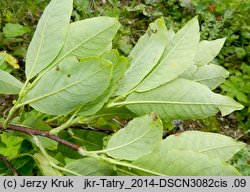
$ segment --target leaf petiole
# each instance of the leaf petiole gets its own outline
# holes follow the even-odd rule
[[[80,176],[79,174],[71,170],[67,169],[63,167],[61,167],[55,164],[53,161],[57,161],[49,155],[48,154],[43,146],[40,142],[38,138],[39,137],[33,136],[33,140],[38,148],[39,148],[41,152],[48,161],[49,163],[52,167],[61,171],[69,173],[73,175]]]
[[[134,169],[148,173],[153,175],[162,176],[166,176],[160,173],[149,170],[133,165],[129,163],[116,160],[108,157],[102,156],[100,156],[96,154],[87,154],[89,153],[85,154],[85,155],[93,158],[100,161],[102,160],[112,164],[121,166],[126,167],[129,169]]]
[[[81,117],[76,117],[76,116],[79,112],[81,110],[82,106],[80,106],[74,113],[70,118],[70,119],[63,124],[56,128],[51,130],[50,132],[51,134],[55,134],[55,135],[59,133],[61,131],[67,128],[71,125],[77,123],[78,121]]]

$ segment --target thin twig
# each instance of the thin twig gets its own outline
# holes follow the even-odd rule
[[[14,176],[18,176],[18,172],[17,171],[10,163],[7,159],[7,158],[1,155],[0,156],[0,161],[1,161],[6,165],[4,166],[8,167],[8,169],[12,172]]]
[[[57,142],[65,145],[77,151],[80,147],[79,145],[75,144],[74,144],[63,139],[55,135],[50,134],[50,132],[49,131],[45,131],[29,128],[18,125],[9,124],[7,128],[7,129],[16,131],[20,132],[25,133],[32,136],[37,135],[49,138],[50,139],[57,141]],[[3,126],[4,125],[0,124],[0,130],[4,130]]]
[[[57,128],[51,130],[50,133],[53,134],[57,134],[61,131],[67,128],[71,125],[76,123],[77,122],[79,118],[77,117],[76,116],[81,109],[83,105],[79,106],[72,116],[64,123],[62,124],[58,127],[55,127]]]
[[[249,134],[250,132],[250,128],[249,130],[245,132],[236,138],[234,139],[238,140],[243,137]]]

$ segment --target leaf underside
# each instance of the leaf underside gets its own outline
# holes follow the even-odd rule
[[[54,65],[62,60],[67,57],[75,56],[79,58],[83,58],[91,56],[100,56],[102,53],[111,48],[110,46],[113,38],[120,26],[119,22],[116,18],[101,16],[103,17],[96,17],[75,22],[70,24],[67,36],[63,47],[59,54],[53,63]]]
[[[228,77],[229,73],[226,69],[220,66],[213,64],[208,64],[210,65],[206,65],[196,68],[194,72],[190,71],[187,71],[186,74],[182,74],[182,77],[188,79],[198,82],[207,86],[208,88],[212,90],[214,89],[224,82],[227,77]]]
[[[66,36],[70,20],[72,9],[73,0],[52,0],[46,8],[42,16],[39,21],[33,38],[29,46],[27,51],[25,71],[26,77],[27,79],[31,79],[48,66],[55,58],[58,54],[62,47],[64,43]]]
[[[165,50],[159,63],[155,68],[140,84],[136,89],[136,91],[141,92],[151,90],[172,80],[179,76],[181,74],[189,67],[194,63],[193,60],[195,56],[198,46],[200,37],[199,30],[199,25],[197,17],[192,18],[185,26],[174,35],[171,42],[167,45]]]
[[[107,154],[113,158],[129,160],[134,160],[140,158],[140,157],[150,153],[156,148],[160,141],[162,136],[162,131],[163,129],[162,124],[159,118],[154,119],[152,115],[145,115],[147,116],[139,117],[129,122],[129,123],[125,128],[120,130],[111,137],[108,143],[106,151],[108,151]]]
[[[139,175],[155,175],[149,172],[154,172],[159,175],[178,176],[231,176],[235,175],[236,176],[240,176],[240,173],[232,166],[218,159],[209,158],[208,156],[194,151],[188,150],[172,150],[168,151],[161,148],[161,151],[150,154],[139,159],[133,162],[132,164],[141,168],[145,169],[148,173],[138,172]]]
[[[244,143],[237,141],[231,138],[220,134],[212,133],[197,131],[186,131],[184,132],[179,134],[168,136],[162,143],[162,147],[166,150],[176,149],[177,150],[192,150],[201,153],[205,154],[211,157],[220,159],[224,161],[228,161],[229,159],[233,157],[233,155],[240,151],[245,145]]]
[[[83,106],[81,110],[79,111],[78,115],[87,116],[93,115],[94,114],[99,111],[108,100],[113,93],[116,87],[117,82],[122,78],[124,74],[127,67],[127,61],[126,57],[120,56],[119,57],[119,53],[115,50],[110,50],[101,55],[101,57],[110,61],[113,65],[113,71],[109,86],[108,87],[99,97],[87,104]]]
[[[207,64],[211,62],[218,54],[223,46],[224,42],[225,42],[225,38],[220,38],[222,39],[217,39],[212,41],[208,41],[204,40],[199,43],[199,46],[196,55],[195,60],[195,64],[198,66],[202,66]]]
[[[29,91],[22,101],[30,105],[37,110],[48,114],[59,115],[67,114],[80,106],[89,102],[95,99],[102,94],[104,90],[108,87],[110,80],[112,72],[112,65],[109,61],[97,57],[93,57],[85,59],[80,62],[74,57],[69,57],[61,62],[58,66],[55,67],[40,79],[35,87]]]
[[[132,62],[129,68],[126,72],[125,77],[119,82],[117,90],[115,94],[120,95],[124,94],[128,92],[141,82],[159,61],[164,50],[167,42],[167,36],[168,32],[165,25],[163,18],[159,18],[153,23],[151,23],[149,28],[145,34],[140,38],[135,46],[129,55],[130,58],[133,58]],[[156,30],[154,31],[151,30]]]
[[[23,85],[21,82],[8,73],[4,71],[0,70],[0,94],[18,94],[21,89]]]
[[[200,118],[204,118],[215,114],[220,110],[222,113],[222,115],[227,115],[233,111],[242,109],[242,105],[241,105],[233,100],[231,98],[214,93],[207,87],[199,83],[184,79],[177,79],[162,86],[147,92],[139,93],[135,92],[128,96],[124,103],[128,109],[137,114],[141,115],[149,113],[153,111],[157,113],[163,120],[184,119]]]
[[[106,176],[115,174],[113,173],[114,171],[109,167],[94,159],[90,158],[82,158],[84,159],[79,159],[67,164],[65,168],[72,171],[76,173],[75,175],[82,176]],[[72,176],[74,174],[66,173],[66,175],[70,175]]]

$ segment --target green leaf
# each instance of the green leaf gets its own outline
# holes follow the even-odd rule
[[[0,134],[0,154],[4,156],[14,156],[18,154],[18,151],[22,143],[23,139],[24,138],[14,135],[13,135],[10,133],[5,132]]]
[[[235,52],[237,57],[241,59],[243,59],[247,54],[244,48],[240,47],[235,47],[234,53]]]
[[[104,91],[102,95],[101,95],[93,101],[84,106],[83,107],[78,114],[83,116],[87,116],[92,115],[99,111],[103,106],[109,99],[113,93],[116,87],[117,83],[123,76],[127,68],[127,58],[122,56],[119,56],[119,53],[115,50],[110,50],[101,55],[101,57],[108,60],[112,62],[113,66],[113,72],[112,77],[110,81],[109,87]]]
[[[220,109],[222,115],[226,115],[230,113],[235,110],[239,110],[244,107],[230,98],[214,93],[207,87],[199,83],[184,79],[177,79],[150,91],[141,93],[132,93],[124,102],[113,104],[116,105],[126,105],[127,108],[138,115],[141,115],[149,113],[153,111],[157,113],[162,119],[166,121],[176,119],[183,119],[204,118],[216,114]]]
[[[74,172],[79,176],[109,176],[114,175],[114,173],[113,169],[110,168],[104,164],[94,159],[90,158],[84,158],[72,162],[68,164],[67,164],[65,168]],[[66,173],[66,175],[74,175],[72,174]]]
[[[19,175],[24,176],[32,175],[32,171],[34,167],[35,163],[33,159],[30,156],[26,155],[21,157],[20,157],[9,161],[12,167],[17,171]],[[13,174],[11,170],[9,168],[5,167],[7,165],[2,166],[0,162],[0,175],[9,176],[13,176]]]
[[[19,24],[9,23],[8,23],[4,26],[3,31],[4,36],[8,38],[21,36],[26,33],[30,31],[31,30],[27,27],[25,27]]]
[[[0,65],[4,63],[6,56],[6,52],[5,51],[1,51],[0,54]]]
[[[122,107],[116,107],[118,108],[114,107],[110,108],[106,107],[102,108],[96,115],[96,117],[105,117],[111,119],[115,116],[116,116],[122,119],[131,119],[137,116],[138,115],[136,115],[130,111],[124,106]]]
[[[163,127],[161,121],[154,113],[150,115],[144,115],[146,116],[136,118],[129,122],[129,124],[124,128],[120,130],[111,137],[108,143],[106,151],[108,155],[112,157],[117,159],[134,160],[152,152],[159,144],[161,140]]]
[[[183,76],[182,77],[198,82],[205,85],[212,90],[214,89],[224,82],[225,80],[229,75],[228,71],[224,68],[218,65],[212,64],[208,64],[210,65],[206,65],[199,67],[198,68],[193,74],[190,72]]]
[[[200,36],[199,31],[199,25],[197,17],[195,17],[187,23],[183,28],[176,33],[171,42],[167,46],[159,63],[156,67],[140,84],[135,90],[141,92],[147,91],[153,89],[170,81],[174,79],[180,75],[194,63],[194,59],[198,45]]]
[[[250,166],[249,162],[250,156],[250,147],[248,144],[246,147],[241,150],[241,151],[236,154],[235,155],[229,162],[236,168],[237,168],[237,171],[238,169],[240,173],[244,176],[250,176]]]
[[[247,86],[243,84],[243,89],[241,90],[239,86],[240,86],[241,83],[244,83],[244,80],[237,76],[230,76],[228,80],[220,87],[231,97],[236,97],[239,101],[247,103],[249,102],[247,95],[243,92],[246,91],[248,87]]]
[[[73,135],[71,135],[74,140],[71,140],[71,142],[76,143],[82,146],[84,146],[85,149],[89,151],[92,150],[101,150],[103,147],[103,141],[106,136],[107,136],[105,133],[93,131],[81,129],[72,129],[72,131]]]
[[[80,62],[75,58],[70,57],[65,59],[57,66],[52,69],[39,80],[35,87],[30,90],[23,100],[24,104],[30,104],[34,108],[39,111],[49,114],[60,115],[67,114],[74,110],[80,106],[94,100],[106,90],[109,84],[112,72],[112,65],[109,61],[97,57],[93,57],[84,59]]]
[[[240,67],[240,68],[243,72],[244,73],[250,76],[250,66],[245,63],[242,63]]]
[[[113,71],[112,77],[112,81],[116,83],[117,82],[124,76],[124,74],[126,71],[129,64],[128,65],[128,61],[127,57],[121,56],[119,55],[118,51],[113,49],[105,52],[100,57],[108,60],[113,63],[114,68]]]
[[[78,159],[83,157],[76,151],[69,147],[62,144],[58,144],[58,147],[57,152],[60,152],[65,158]],[[71,141],[70,139],[69,141]]]
[[[75,22],[70,24],[68,32],[65,43],[55,62],[53,63],[57,63],[66,57],[72,56],[76,56],[82,58],[92,56],[99,56],[108,49],[110,49],[112,40],[120,26],[119,22],[116,18],[108,17],[97,17],[83,20]]]
[[[163,147],[160,150],[160,151],[152,153],[137,160],[131,164],[144,169],[146,169],[145,173],[139,171],[139,175],[153,175],[149,172],[155,172],[159,175],[180,176],[236,176],[240,176],[240,173],[232,166],[216,158],[215,159],[211,158],[206,155],[194,151],[188,150],[168,150]]]
[[[26,155],[21,157],[20,157],[9,161],[11,165],[21,176],[25,176],[32,175],[32,171],[34,167],[35,163],[33,159],[30,156]],[[0,175],[3,176],[13,176],[13,172],[2,162],[4,161],[0,161]]]
[[[41,71],[47,67],[55,58],[58,54],[62,47],[64,43],[66,36],[70,20],[72,9],[73,0],[52,0],[45,10],[42,16],[39,21],[33,38],[30,44],[27,52],[26,63],[25,71],[27,79],[30,79],[36,75]]]
[[[212,133],[197,131],[187,131],[179,134],[175,134],[168,137],[162,142],[162,146],[166,150],[190,150],[204,154],[209,156],[213,158],[217,158],[221,160],[226,161],[230,159],[245,146],[245,144],[241,142],[235,140],[229,137],[220,134]]]
[[[21,82],[8,73],[4,71],[0,70],[0,94],[18,94],[20,91],[23,85]]]
[[[13,174],[9,168],[5,165],[3,161],[0,161],[0,176],[13,176]]]
[[[222,39],[217,39],[212,41],[208,41],[204,40],[199,43],[199,47],[195,57],[195,63],[197,66],[201,66],[209,63],[217,56],[224,44],[225,40],[225,38],[220,38]]]
[[[33,157],[37,163],[37,165],[39,168],[42,174],[42,175],[49,176],[62,176],[62,175],[58,170],[53,168],[50,164],[48,160],[40,153],[35,153],[33,156]]]
[[[31,157],[27,155],[23,156],[22,156],[11,161],[12,166],[16,169],[19,174],[23,176],[29,176],[33,174],[33,171],[32,173],[34,166],[35,168],[35,162],[32,157]]]
[[[154,67],[157,64],[161,57],[166,45],[168,32],[165,25],[163,17],[151,23],[149,28],[145,34],[140,38],[135,46],[129,55],[133,59],[131,64],[129,68],[126,72],[124,79],[118,84],[118,89],[115,94],[118,95],[126,94],[143,80],[146,76]]]

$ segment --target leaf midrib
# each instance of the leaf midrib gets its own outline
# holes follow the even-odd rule
[[[22,88],[22,84],[20,84],[21,82],[20,83],[17,79],[17,81],[15,84],[14,82],[10,82],[6,81],[0,79],[0,83],[1,81],[2,83],[10,85],[19,89],[20,89]],[[20,86],[17,85],[17,84],[16,84],[17,82]],[[12,80],[11,79],[11,81],[12,81]],[[13,83],[13,84],[12,85],[12,83]]]
[[[142,83],[142,84],[137,85],[140,87],[138,88],[142,87],[143,83],[145,83],[145,81],[147,81],[151,76],[152,78],[152,73],[154,77],[155,76],[154,73],[159,70],[161,66],[165,63],[168,58],[172,53],[173,52],[175,51],[177,46],[179,46],[179,45],[182,41],[185,36],[186,38],[186,36],[190,31],[191,30],[193,29],[189,27],[189,28],[177,42],[170,50],[164,58],[158,65],[154,66],[154,67],[149,74],[146,75],[146,76],[141,83]],[[174,39],[173,37],[172,43],[174,40],[175,37],[176,39],[176,35],[178,35],[178,33],[174,36]],[[154,85],[153,87],[155,87]],[[164,55],[164,52],[163,53]]]
[[[8,82],[2,81],[0,79],[0,83],[3,82],[1,83],[6,84],[14,88],[16,88],[20,90],[21,90],[21,87],[19,87],[15,84],[12,84]]]
[[[189,35],[190,30],[192,30],[192,28],[189,28],[177,42],[167,54],[165,58],[158,64],[160,65],[157,65],[157,69],[158,68],[162,65],[163,65],[164,62],[168,59],[169,55],[171,55],[174,50],[175,50],[178,45],[179,47],[179,45],[186,36],[188,33]],[[174,38],[176,38],[176,35],[178,35],[177,33]]]
[[[49,11],[48,16],[46,20],[42,31],[42,35],[41,36],[39,45],[36,57],[31,70],[29,76],[26,78],[29,79],[33,72],[37,62],[38,58],[40,54],[39,54],[41,49],[44,38],[45,30],[47,26],[51,13],[57,1],[58,0],[56,0],[53,2],[55,3],[51,5],[51,9]]]
[[[218,75],[216,76],[209,77],[205,78],[203,78],[197,79],[199,78],[195,79],[193,80],[195,81],[202,81],[209,80],[217,78],[227,78],[225,76],[227,75]]]
[[[145,136],[145,135],[153,128],[149,126],[149,130],[148,128],[147,131],[146,131],[141,135],[138,137],[134,139],[129,142],[126,142],[125,144],[117,146],[118,147],[108,148],[99,152],[105,153],[107,152],[116,150],[130,145],[136,142]]]
[[[54,62],[56,63],[52,66],[54,66],[62,60],[69,55],[75,50],[83,44],[85,43],[94,37],[101,33],[105,31],[109,28],[117,24],[119,22],[117,21],[115,22],[114,23],[99,31],[83,41],[83,42],[80,43],[76,46],[63,55],[62,55],[61,59],[60,57],[57,62]],[[66,43],[66,40],[65,41]]]
[[[216,147],[204,149],[202,150],[198,150],[199,153],[205,153],[211,151],[220,149],[224,149],[228,148],[237,147],[244,146],[244,144],[234,144],[236,145],[224,146]]]
[[[155,43],[154,38],[153,40],[151,39],[152,40],[148,43],[147,44],[142,53],[131,65],[131,67],[126,71],[124,77],[123,84],[125,84],[129,73],[129,76],[134,73],[134,70],[133,70],[137,64],[137,63],[141,63],[141,60],[140,60],[151,47],[152,44]],[[157,64],[159,60],[159,57],[158,59],[154,59],[154,64],[150,71],[145,74],[143,78],[139,78],[141,79],[135,83],[133,83],[133,86],[130,86],[129,90],[131,90],[141,83],[145,78],[152,70]],[[124,93],[124,87],[121,86],[123,91]],[[164,51],[163,49],[162,53]],[[160,58],[162,55],[161,53],[161,55]],[[138,70],[138,67],[137,68]]]
[[[226,106],[230,107],[235,106],[233,107],[238,107],[238,105],[225,104],[221,103],[209,103],[203,102],[205,103],[197,102],[192,102],[184,101],[186,102],[170,101],[153,101],[149,100],[149,101],[144,100],[142,101],[128,101],[113,103],[112,106],[120,105],[124,105],[139,104],[172,104],[189,105],[213,105],[218,106],[218,105],[222,106]]]
[[[100,69],[96,71],[84,79],[83,79],[79,81],[77,81],[66,86],[60,89],[55,91],[42,96],[38,97],[37,98],[26,101],[23,103],[21,104],[24,105],[29,104],[45,98],[58,93],[63,91],[77,84],[82,82],[96,74],[108,66],[105,66]]]
[[[145,46],[144,49],[141,55],[139,56],[138,57],[134,62],[132,62],[131,66],[126,73],[127,74],[130,70],[134,68],[135,65],[136,67],[137,62],[139,62],[141,58],[145,55],[146,51],[147,51],[151,48],[151,44],[155,43],[156,41],[155,42],[154,38],[150,38],[150,36],[148,40],[150,39],[150,42],[146,44],[146,48]],[[156,33],[155,35],[157,35]]]

